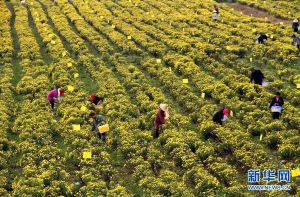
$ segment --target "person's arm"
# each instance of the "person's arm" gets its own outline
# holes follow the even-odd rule
[[[94,121],[93,120],[92,127],[91,131],[95,131],[96,127],[96,125]]]
[[[58,98],[56,99],[59,104],[60,102],[60,97],[61,99],[60,95],[56,97]]]
[[[96,105],[98,105],[102,103],[104,99],[105,98],[102,98],[98,97],[99,100]]]
[[[264,74],[260,71],[262,78],[263,80],[265,78]]]
[[[284,101],[282,97],[281,99],[281,103],[280,103],[282,107],[284,105]]]

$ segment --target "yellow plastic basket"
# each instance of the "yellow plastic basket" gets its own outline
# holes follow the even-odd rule
[[[103,108],[102,105],[96,105],[95,108],[96,113],[97,112],[101,112],[102,108]]]
[[[101,133],[105,133],[109,131],[109,125],[107,124],[103,125],[102,125],[98,127],[99,132]]]

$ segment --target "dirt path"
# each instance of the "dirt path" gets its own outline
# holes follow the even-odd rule
[[[265,18],[267,17],[270,22],[275,24],[279,24],[281,22],[285,25],[291,25],[292,21],[287,20],[275,17],[267,12],[263,10],[258,9],[244,4],[238,3],[223,3],[226,5],[233,8],[234,10],[242,12],[247,15],[259,18]]]

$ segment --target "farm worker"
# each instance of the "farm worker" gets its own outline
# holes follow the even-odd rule
[[[105,142],[106,140],[106,132],[104,133],[100,133],[98,127],[105,124],[105,117],[101,115],[97,115],[97,114],[93,112],[91,113],[90,113],[89,117],[93,119],[92,127],[91,131],[95,131],[96,133],[96,138],[99,138],[99,132],[100,134],[100,138],[102,142]]]
[[[254,81],[255,84],[263,85],[262,84],[264,77],[263,73],[259,70],[254,68],[251,68],[251,71],[250,82]]]
[[[279,117],[282,111],[282,106],[284,105],[284,101],[279,92],[277,92],[274,97],[273,97],[271,102],[269,106],[270,111],[271,109],[272,114],[272,118],[275,119],[279,119]]]
[[[60,98],[64,93],[64,89],[62,88],[57,88],[55,89],[54,89],[48,92],[47,97],[48,100],[51,105],[51,112],[54,113],[54,104],[55,102],[60,103]]]
[[[95,93],[90,95],[90,101],[96,106],[90,108],[92,109],[96,109],[96,111],[101,111],[102,107],[102,105],[101,105],[104,99],[104,98],[97,96]]]
[[[294,32],[298,32],[299,24],[299,23],[298,19],[294,19],[292,24],[292,28]]]
[[[159,135],[163,132],[162,129],[162,125],[165,124],[166,121],[169,117],[168,109],[168,105],[166,104],[160,104],[159,107],[158,112],[157,110],[156,116],[154,122],[154,132],[153,137],[154,139],[159,137]]]
[[[229,111],[230,110],[226,107],[223,107],[215,113],[213,117],[213,122],[217,123],[221,125],[222,125],[222,121],[224,121],[228,119]]]
[[[300,49],[300,38],[295,35],[293,35],[292,38],[292,44],[296,46],[297,46],[298,49]]]
[[[213,20],[217,20],[218,16],[218,11],[214,10],[213,13],[212,18]]]
[[[268,34],[266,34],[260,33],[260,34],[257,40],[258,43],[261,44],[265,41],[263,40],[267,40],[268,38]]]
[[[219,13],[219,9],[217,5],[214,5],[214,10],[215,10],[218,15]]]

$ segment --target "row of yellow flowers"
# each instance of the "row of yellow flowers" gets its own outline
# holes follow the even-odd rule
[[[97,26],[95,27],[104,31],[105,31],[109,28],[98,28],[101,26]],[[96,24],[97,21],[92,21],[89,23]],[[89,19],[93,17],[92,16],[91,14]],[[97,11],[98,12],[93,12],[96,13],[101,13]],[[109,19],[109,21],[113,21],[111,20]],[[71,15],[70,13],[69,17]],[[135,36],[132,37],[135,38]],[[98,7],[98,6],[97,5],[97,7]],[[85,17],[86,17],[86,16],[85,15]]]

